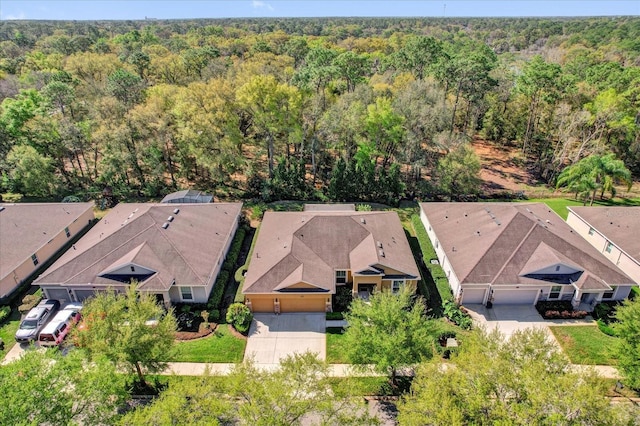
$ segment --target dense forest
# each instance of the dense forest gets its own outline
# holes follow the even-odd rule
[[[574,19],[423,19],[397,18],[253,19],[113,21],[3,21],[0,30],[0,191],[58,199],[71,194],[89,200],[108,186],[116,195],[156,197],[176,189],[191,187],[212,191],[219,197],[395,202],[406,193],[423,197],[452,197],[477,193],[480,163],[469,142],[481,138],[514,149],[522,166],[530,168],[540,180],[554,186],[561,170],[592,154],[620,158],[636,179],[640,176],[640,17]]]

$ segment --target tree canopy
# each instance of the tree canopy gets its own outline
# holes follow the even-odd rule
[[[640,389],[640,299],[625,301],[623,305],[617,307],[616,313],[616,317],[619,322],[615,324],[616,335],[620,338],[618,345],[614,350],[618,359],[618,367],[624,375],[626,380],[627,385],[635,389]]]

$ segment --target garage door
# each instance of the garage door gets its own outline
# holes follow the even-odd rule
[[[251,301],[251,306],[252,312],[257,313],[274,313],[274,301],[272,297],[265,297],[261,298],[255,297],[251,297],[247,298]]]
[[[533,304],[539,291],[538,289],[532,290],[521,290],[495,290],[493,294],[493,304]]]
[[[486,294],[486,289],[464,289],[462,297],[462,304],[480,304],[484,302],[485,292]]]
[[[77,301],[82,302],[86,300],[88,298],[93,297],[93,296],[95,292],[94,290],[74,290],[74,291]]]
[[[292,297],[280,298],[281,308],[281,313],[302,312],[325,312],[325,304],[327,297],[332,297],[325,295],[320,296],[316,295],[301,295]]]
[[[59,300],[61,304],[63,304],[71,301],[71,299],[67,289],[63,288],[52,289],[50,288],[45,290],[48,296],[48,298],[52,299]]]

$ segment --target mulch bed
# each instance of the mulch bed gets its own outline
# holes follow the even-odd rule
[[[208,336],[214,332],[219,324],[213,323],[209,323],[209,328],[205,328],[203,323],[201,323],[198,332],[184,331],[179,331],[175,333],[175,339],[181,341],[185,341],[197,339],[202,338]]]
[[[230,324],[228,328],[230,332],[233,336],[234,336],[241,339],[247,340],[248,337],[245,335],[239,332],[231,325]]]

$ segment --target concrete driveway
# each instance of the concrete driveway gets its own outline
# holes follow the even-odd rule
[[[252,359],[257,364],[278,364],[280,359],[295,353],[313,352],[318,354],[319,359],[326,360],[326,337],[325,333],[326,323],[324,313],[292,313],[290,314],[255,314],[250,329],[245,354],[245,360]]]
[[[468,311],[476,325],[484,327],[489,331],[497,329],[508,338],[517,330],[523,330],[529,328],[540,328],[549,334],[548,323],[540,315],[533,305],[494,305],[492,309],[487,309],[484,305],[478,304],[472,304],[464,306]]]

